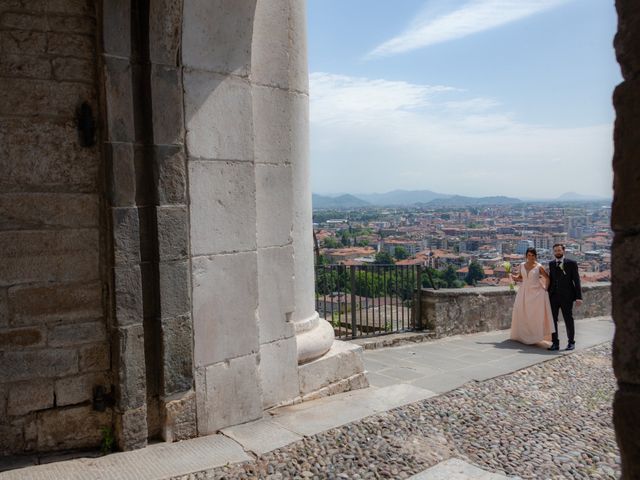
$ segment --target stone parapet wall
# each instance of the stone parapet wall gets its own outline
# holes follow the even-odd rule
[[[111,411],[97,412],[91,408],[93,386],[110,386],[110,351],[103,298],[104,237],[101,186],[102,163],[98,139],[91,145],[81,143],[76,121],[77,108],[84,102],[90,105],[95,123],[99,115],[96,54],[97,17],[94,2],[71,0],[3,0],[0,4],[0,455],[96,446],[100,444],[100,427],[111,425]]]
[[[456,289],[422,290],[421,312],[423,324],[426,329],[434,332],[437,337],[496,330],[510,328],[513,303],[515,298],[515,292],[510,291],[508,287],[477,287],[479,288]],[[599,316],[611,315],[611,285],[607,282],[582,285],[584,305],[574,308],[574,317],[578,319]]]

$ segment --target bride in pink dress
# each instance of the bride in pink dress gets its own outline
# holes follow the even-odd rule
[[[533,248],[528,248],[526,254],[526,261],[520,265],[519,275],[512,275],[513,280],[521,283],[516,295],[512,315],[512,321],[510,335],[510,339],[529,345],[536,344],[544,340],[551,341],[551,335],[554,330],[553,320],[547,288],[549,283],[549,276],[542,265],[537,262],[537,251]]]

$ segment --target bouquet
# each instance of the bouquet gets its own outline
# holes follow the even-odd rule
[[[507,261],[503,263],[503,266],[507,275],[509,276],[510,280],[509,287],[510,291],[514,291],[515,290],[515,286],[513,281],[512,280],[511,276],[512,266],[510,262]]]

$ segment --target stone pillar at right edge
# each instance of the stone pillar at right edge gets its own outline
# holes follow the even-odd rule
[[[306,0],[291,0],[289,4],[289,25],[290,39],[289,50],[291,85],[297,91],[292,102],[297,103],[292,110],[295,116],[291,119],[291,145],[293,200],[293,219],[292,238],[294,254],[294,293],[295,309],[292,316],[296,337],[298,364],[306,363],[324,355],[332,346],[334,339],[333,327],[325,320],[320,318],[315,309],[315,293],[310,175],[309,146],[309,112],[306,13]]]
[[[640,282],[640,188],[640,104],[640,3],[636,0],[617,0],[618,30],[614,43],[617,57],[624,80],[615,90],[613,99],[616,112],[614,136],[615,149],[613,161],[614,177],[614,198],[612,210],[612,228],[615,234],[612,250],[612,311],[616,329],[613,351],[613,365],[618,384],[614,402],[614,422],[621,458],[623,479],[640,479],[640,291],[637,286]]]

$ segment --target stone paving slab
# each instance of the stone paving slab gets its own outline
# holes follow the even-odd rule
[[[268,452],[285,446],[302,439],[303,437],[295,433],[268,419],[264,419],[223,429],[222,428],[221,433],[229,437],[237,442],[247,451],[252,452],[258,456]]]
[[[238,443],[223,435],[212,435],[181,442],[156,444],[140,450],[117,453],[98,458],[86,458],[9,471],[0,473],[0,480],[159,480],[221,466],[231,463],[247,461],[251,459]]]
[[[438,464],[418,474],[412,476],[407,480],[500,480],[511,479],[515,480],[521,477],[508,477],[502,474],[488,472],[462,460],[458,459],[449,459]]]

